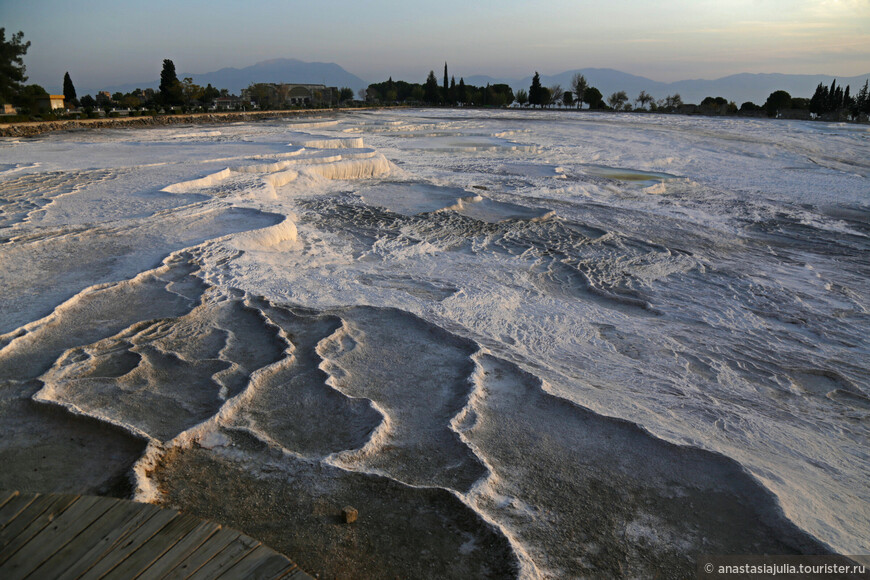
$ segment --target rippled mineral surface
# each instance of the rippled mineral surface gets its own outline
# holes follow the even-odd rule
[[[870,180],[870,133],[865,126],[780,121],[517,111],[404,110],[226,125],[59,133],[0,142],[0,488],[116,495],[167,505],[241,529],[325,578],[534,578],[691,577],[700,554],[866,553],[870,542]],[[345,507],[357,509],[358,520],[346,524]]]

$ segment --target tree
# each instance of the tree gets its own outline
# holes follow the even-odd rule
[[[183,100],[185,105],[190,105],[192,101],[200,101],[204,93],[203,87],[194,83],[192,77],[185,77],[182,83],[182,90]]]
[[[623,109],[628,99],[627,93],[624,91],[613,92],[607,99],[609,106],[618,111]]]
[[[648,103],[650,103],[654,101],[653,97],[647,93],[643,89],[635,100],[635,103],[639,104],[641,109],[644,109]]]
[[[515,98],[513,91],[509,85],[503,83],[487,86],[487,103],[492,106],[503,107],[512,103]]]
[[[817,115],[821,115],[827,111],[828,93],[828,89],[820,82],[810,100],[809,108],[810,112]]]
[[[448,72],[447,62],[446,61],[444,66],[443,87],[443,100],[445,103],[449,103]]]
[[[659,101],[659,108],[664,110],[667,112],[674,112],[683,105],[681,97],[678,93],[673,95],[669,95],[663,99]]]
[[[182,86],[177,77],[175,66],[172,60],[168,59],[164,59],[159,88],[161,101],[165,105],[175,105],[183,103],[183,91]]]
[[[38,106],[39,98],[48,96],[48,94],[42,86],[35,84],[31,84],[21,88],[16,96],[16,104],[20,106],[24,112],[31,113],[36,113]]]
[[[519,89],[516,93],[515,97],[520,106],[524,106],[528,101],[529,97],[528,92],[523,89]]]
[[[75,106],[76,100],[76,91],[68,71],[64,74],[63,84],[63,88],[64,100],[70,104]]]
[[[437,80],[435,76],[434,71],[430,71],[424,87],[424,101],[430,104],[437,104],[439,101],[439,89]]]
[[[455,106],[457,99],[457,88],[456,84],[455,77],[451,77],[450,87],[448,93],[448,104],[451,106]]]
[[[529,104],[533,107],[536,105],[543,106],[542,91],[542,87],[539,73],[536,71],[533,77],[529,92]]]
[[[92,111],[97,105],[96,100],[90,95],[86,95],[80,99],[80,103],[82,108],[88,113]]]
[[[119,100],[119,104],[123,107],[129,110],[137,109],[142,105],[138,97],[132,94],[126,94]]]
[[[826,110],[828,112],[833,112],[839,108],[839,97],[838,92],[840,89],[836,84],[836,79],[833,79],[832,83],[827,95]]]
[[[603,104],[603,96],[599,90],[594,87],[590,86],[585,89],[584,94],[583,101],[589,104],[590,109],[597,109],[602,108]]]
[[[23,57],[26,53],[31,43],[29,41],[23,42],[23,32],[14,33],[7,42],[5,35],[5,28],[0,27],[0,103],[10,103],[14,101],[22,87],[22,83],[27,80],[25,73],[26,68],[23,62]]]
[[[857,116],[861,114],[870,114],[870,87],[867,86],[870,81],[865,81],[865,85],[859,90],[854,99],[852,107],[852,114]]]
[[[463,77],[461,77],[457,89],[457,93],[458,101],[463,104],[467,102],[467,88]]]
[[[582,107],[582,102],[584,101],[585,91],[589,87],[584,75],[578,73],[573,76],[572,81],[572,86],[578,109]]]
[[[217,98],[221,97],[221,92],[217,88],[213,87],[209,82],[204,90],[200,98],[204,106],[211,106]],[[351,99],[353,94],[351,90]]]
[[[548,108],[552,103],[552,96],[549,88],[545,87],[541,87],[540,92],[540,99],[542,108],[545,104]]]
[[[567,107],[571,107],[574,103],[573,93],[570,91],[565,91],[563,95],[563,104]]]
[[[550,95],[549,104],[561,103],[563,98],[564,92],[560,84],[553,84],[549,89]]]
[[[274,92],[272,85],[265,83],[256,83],[249,86],[248,90],[251,100],[255,102],[259,108],[265,110],[271,108],[275,103],[273,102]]]
[[[339,102],[347,102],[353,100],[354,94],[353,90],[348,87],[342,87],[339,91]]]
[[[791,95],[787,92],[783,90],[778,90],[770,94],[764,106],[765,109],[769,117],[775,117],[781,109],[789,108],[792,100]]]

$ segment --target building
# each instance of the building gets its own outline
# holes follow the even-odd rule
[[[222,97],[219,97],[214,100],[214,108],[218,110],[233,110],[239,108],[243,104],[241,98],[234,96],[226,96]]]
[[[37,98],[36,102],[37,110],[40,112],[49,112],[58,109],[63,109],[65,108],[63,95],[46,95]]]
[[[254,103],[261,107],[310,106],[330,106],[337,104],[339,93],[337,87],[328,87],[322,84],[256,83],[242,90],[242,100]]]
[[[96,96],[96,101],[98,106],[101,107],[110,106],[112,103],[112,98],[111,94],[107,91],[100,91]]]

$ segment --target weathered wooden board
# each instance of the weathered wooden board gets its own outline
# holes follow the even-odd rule
[[[34,494],[0,491],[0,577],[4,580],[22,580],[26,578],[68,580],[111,579],[221,579],[306,580],[311,578],[284,556],[241,533],[173,510],[161,509],[156,506],[111,498],[57,494]]]

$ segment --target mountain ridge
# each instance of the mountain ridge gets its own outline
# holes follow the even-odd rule
[[[253,83],[277,83],[322,84],[329,86],[343,87],[348,86],[356,91],[369,84],[335,63],[313,62],[302,61],[294,58],[276,58],[262,61],[246,67],[225,67],[215,71],[203,73],[182,73],[177,75],[179,79],[192,78],[194,83],[203,86],[209,84],[218,89],[226,88],[232,93],[236,94]],[[102,89],[111,93],[118,92],[126,93],[139,88],[144,89],[149,88],[158,89],[160,79],[144,82],[118,84]]]
[[[842,77],[821,74],[805,75],[782,73],[738,73],[715,79],[689,79],[670,82],[658,81],[609,68],[598,68],[591,67],[566,71],[557,74],[540,76],[542,85],[549,86],[560,84],[564,90],[569,90],[572,77],[576,74],[584,74],[590,86],[598,88],[605,97],[614,92],[624,90],[632,101],[642,89],[657,99],[679,93],[684,103],[698,103],[708,96],[721,96],[739,105],[747,100],[762,105],[771,93],[777,90],[785,90],[795,97],[810,98],[820,82],[827,86],[835,79],[840,86],[851,85],[853,95],[861,88],[866,80],[870,79],[870,73],[849,77]],[[519,79],[499,78],[482,75],[474,75],[465,79],[467,84],[506,83],[515,90],[521,89],[528,90],[532,79],[532,75]]]

